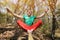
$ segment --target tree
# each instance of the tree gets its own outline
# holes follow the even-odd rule
[[[54,36],[56,27],[56,20],[55,13],[57,0],[48,0],[48,2],[52,15],[52,40],[54,40]]]

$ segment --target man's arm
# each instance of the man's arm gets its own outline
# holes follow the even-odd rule
[[[8,12],[9,12],[14,16],[18,17],[19,18],[23,18],[23,16],[18,15],[10,10],[9,8],[6,8]]]
[[[36,18],[40,18],[44,16],[45,14],[46,13],[42,13],[42,14],[36,17]]]

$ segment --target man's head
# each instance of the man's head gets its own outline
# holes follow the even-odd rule
[[[32,10],[27,10],[27,15],[30,16],[32,15]]]

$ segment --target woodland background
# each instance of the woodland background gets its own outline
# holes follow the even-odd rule
[[[48,9],[49,9],[45,15],[46,16],[44,16],[41,18],[39,18],[43,21],[43,25],[42,25],[33,32],[33,36],[35,40],[60,40],[60,0],[0,0],[0,40],[27,40],[27,36],[28,36],[27,32],[26,32],[21,28],[17,25],[16,20],[17,20],[20,18],[15,17],[6,10],[7,7],[13,12],[19,15],[22,15],[22,17],[24,13],[25,14],[29,7],[30,9],[31,7],[31,11],[32,10],[34,15],[37,16],[45,12],[47,8]],[[23,19],[19,19],[21,20],[23,20]],[[37,19],[36,20],[37,22]]]

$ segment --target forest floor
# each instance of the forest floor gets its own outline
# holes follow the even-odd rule
[[[28,33],[20,28],[19,29],[19,25],[18,27],[11,24],[0,24],[0,40],[28,40]],[[40,39],[40,37],[38,37],[38,36],[34,31],[33,36],[35,40],[53,40],[51,38],[44,36],[47,37],[43,39],[42,35],[45,35],[40,33],[39,35],[41,36],[42,39]],[[55,40],[60,40],[60,28],[57,28],[55,31],[55,35],[53,36],[55,36]]]

